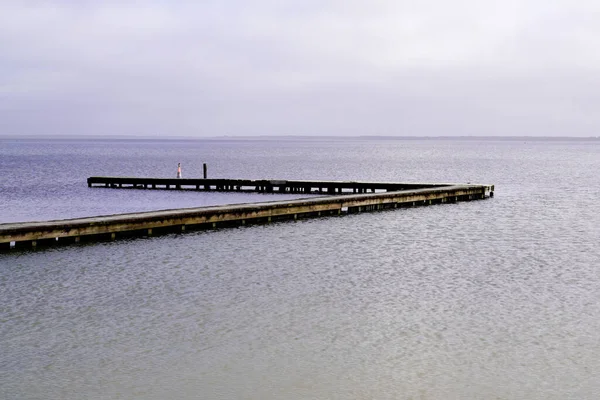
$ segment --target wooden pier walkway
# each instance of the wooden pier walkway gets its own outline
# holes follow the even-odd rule
[[[355,213],[388,209],[483,199],[493,196],[494,185],[420,184],[319,181],[197,179],[111,178],[93,177],[88,179],[88,186],[144,188],[173,188],[198,190],[249,191],[281,193],[329,193],[330,195],[290,200],[145,212],[51,221],[0,224],[0,251],[7,251],[16,248],[27,248],[83,242],[113,240],[123,237],[148,236],[171,232],[182,232],[199,229],[209,229],[258,223]]]
[[[87,181],[89,187],[123,188],[138,189],[192,190],[213,191],[234,191],[268,193],[302,193],[313,194],[372,193],[449,186],[454,185],[449,183],[413,183],[379,182],[326,181],[290,180],[266,180],[227,179],[144,178],[128,177],[90,177]]]

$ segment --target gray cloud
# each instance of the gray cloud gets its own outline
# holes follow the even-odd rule
[[[64,2],[0,2],[0,134],[153,135],[217,136],[222,135],[532,135],[596,136],[600,123],[596,110],[599,103],[600,55],[597,51],[600,34],[600,5],[591,1],[476,1],[472,0],[401,2],[393,0],[299,1],[280,2],[261,0],[252,2],[232,1],[205,2],[201,5],[184,2]]]

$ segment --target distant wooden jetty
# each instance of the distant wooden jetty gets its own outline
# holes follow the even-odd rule
[[[0,252],[18,248],[27,248],[83,242],[113,240],[124,237],[149,236],[165,233],[204,229],[211,229],[277,221],[348,214],[372,211],[483,199],[494,196],[494,185],[369,182],[279,180],[133,178],[121,177],[89,177],[88,187],[144,189],[185,190],[239,192],[322,194],[301,199],[144,212],[51,221],[0,224]]]
[[[268,193],[297,193],[316,194],[371,193],[449,186],[454,184],[426,183],[363,182],[338,181],[280,180],[217,179],[138,178],[132,177],[90,177],[87,181],[89,187],[148,189],[183,190],[224,191],[234,191]]]

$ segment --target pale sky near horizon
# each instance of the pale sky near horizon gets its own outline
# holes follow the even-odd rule
[[[431,0],[409,1],[394,0],[214,1],[26,1],[0,0],[0,135],[43,135],[246,136],[267,135],[512,136],[600,136],[600,1],[587,0],[459,0],[451,1]]]

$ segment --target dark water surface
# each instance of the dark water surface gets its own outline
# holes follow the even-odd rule
[[[598,142],[451,141],[349,140],[226,141],[0,141],[0,222],[38,220],[282,198],[277,196],[87,188],[85,180],[90,175],[175,176],[177,162],[182,162],[184,177],[202,176],[202,162],[208,162],[210,177],[245,178],[371,180],[495,183],[496,197],[489,200],[230,229],[0,255],[0,399],[596,399],[600,394],[600,147]]]

